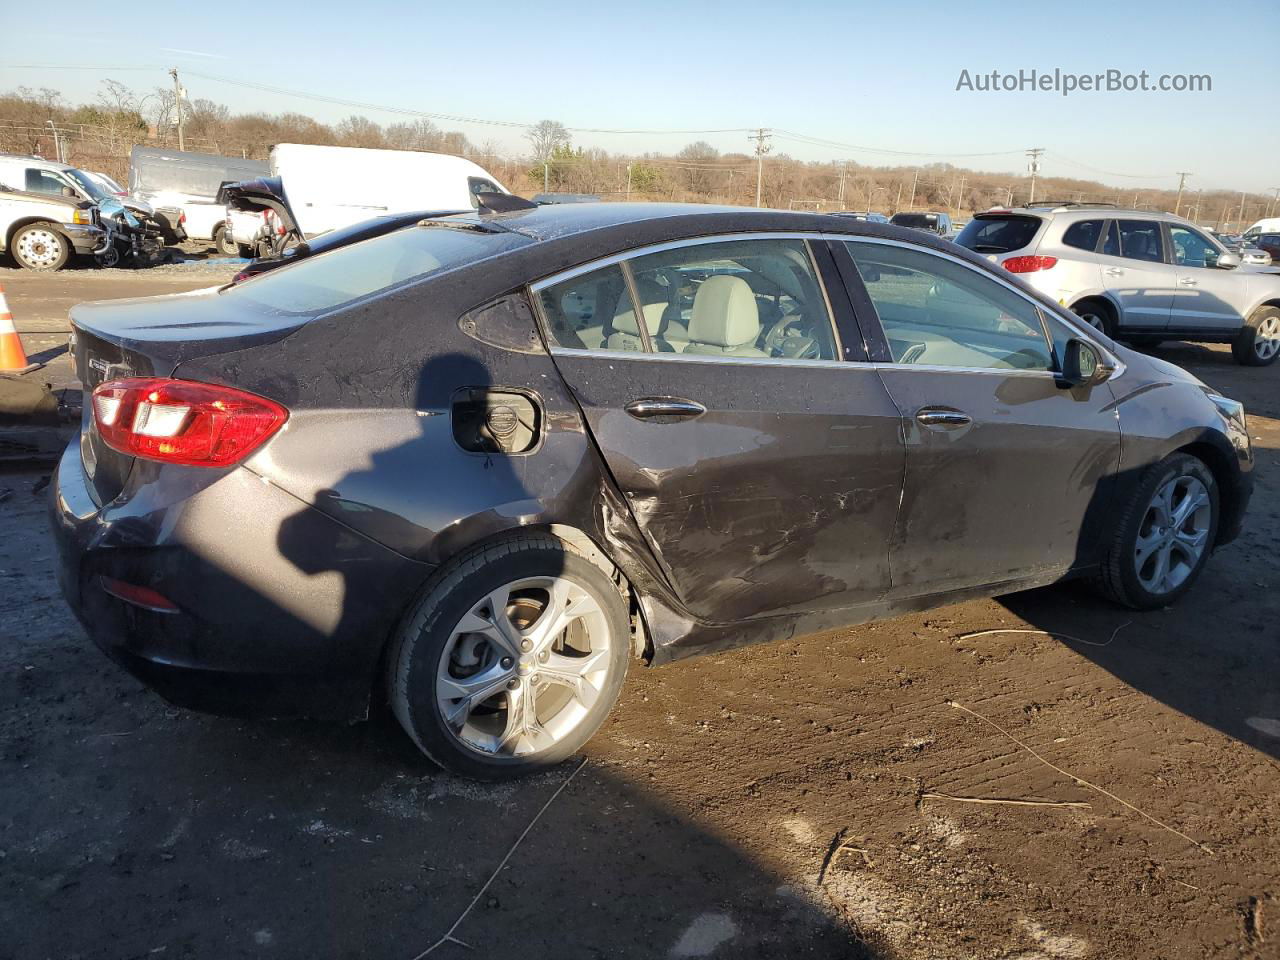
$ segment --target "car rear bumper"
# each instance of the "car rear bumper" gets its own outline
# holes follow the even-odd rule
[[[409,560],[352,531],[241,467],[225,472],[147,465],[114,502],[99,507],[92,499],[76,442],[65,452],[52,485],[50,516],[58,553],[58,579],[67,602],[97,647],[174,704],[215,713],[270,716],[307,715],[353,719],[365,715],[383,647],[405,606],[432,568]],[[130,603],[107,592],[103,578],[155,590],[179,609],[167,613]]]

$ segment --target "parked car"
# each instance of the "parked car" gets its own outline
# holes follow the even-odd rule
[[[426,209],[474,209],[477,195],[485,193],[509,193],[492,175],[470,160],[450,155],[398,150],[383,150],[285,143],[273,147],[270,154],[270,177],[280,182],[279,193],[291,207],[301,240],[381,215]]]
[[[937,212],[901,212],[893,215],[889,220],[892,224],[944,236],[952,231],[952,224],[949,214]]]
[[[1247,239],[1242,236],[1217,237],[1223,248],[1239,257],[1241,262],[1245,264],[1261,266],[1269,266],[1272,262],[1272,256],[1253,241],[1261,234],[1255,234],[1253,238]]]
[[[634,661],[656,664],[1086,575],[1120,605],[1162,609],[1190,590],[1214,550],[1238,536],[1250,495],[1253,458],[1243,408],[1177,367],[1125,349],[993,263],[921,232],[809,213],[657,204],[569,204],[435,217],[214,291],[73,307],[75,358],[91,412],[57,469],[51,509],[63,592],[96,644],[173,702],[223,712],[365,714],[373,696],[385,696],[415,744],[448,769],[481,779],[517,775],[567,758],[601,725]]]
[[[67,196],[13,189],[5,182],[6,174],[0,170],[0,253],[8,252],[19,266],[33,270],[56,270],[66,265],[73,254],[87,256],[106,251],[114,241],[114,234],[102,223],[97,206],[91,202]]]
[[[1242,265],[1239,258],[1193,224],[1170,214],[1073,204],[1049,208],[997,209],[978,214],[957,239],[957,243],[998,263],[1049,297],[1066,306],[1107,335],[1150,346],[1168,338],[1231,343],[1234,359],[1244,365],[1267,365],[1280,354],[1280,271]]]
[[[181,210],[184,217],[181,225],[190,239],[211,241],[219,252],[225,255],[235,255],[237,251],[226,231],[226,210],[216,199],[221,184],[264,176],[267,172],[267,165],[255,160],[135,145],[130,154],[130,193],[158,208],[175,208]]]
[[[851,219],[877,223],[889,223],[890,221],[888,217],[880,213],[851,211],[840,211],[832,213],[833,216],[846,217]]]
[[[1275,232],[1265,233],[1261,233],[1252,238],[1255,246],[1269,254],[1272,259],[1273,263],[1280,263],[1280,229]]]

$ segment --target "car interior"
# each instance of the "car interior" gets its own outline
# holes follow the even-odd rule
[[[896,363],[960,367],[1053,370],[1053,360],[1038,310],[1008,290],[965,267],[934,256],[896,247],[861,243],[848,245],[875,307]]]
[[[789,359],[836,359],[835,340],[827,308],[802,240],[728,242],[641,256],[630,263],[641,312],[653,351],[694,355]],[[557,343],[570,348],[644,351],[644,343],[621,266],[611,266],[542,290],[542,307]]]

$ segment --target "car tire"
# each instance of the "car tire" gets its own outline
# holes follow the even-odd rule
[[[582,747],[603,723],[621,691],[629,659],[630,633],[627,603],[617,584],[599,567],[564,542],[550,535],[532,534],[495,542],[468,552],[432,578],[393,639],[387,660],[388,698],[396,718],[423,753],[449,771],[472,779],[495,780],[519,776],[562,762]],[[561,619],[545,620],[549,609],[561,609]],[[567,626],[552,635],[562,618]]]
[[[220,255],[227,256],[237,256],[238,246],[233,240],[229,232],[223,224],[215,228],[212,240],[217,251]]]
[[[50,223],[38,222],[24,226],[14,233],[10,243],[10,250],[19,266],[35,271],[56,271],[65,266],[71,255],[71,242]]]
[[[1109,308],[1102,301],[1096,300],[1084,300],[1070,308],[1073,313],[1091,327],[1109,337],[1114,339],[1116,335],[1116,325]]]
[[[240,258],[249,259],[253,259],[255,256],[255,251],[253,246],[249,244],[236,244],[236,253]]]
[[[1121,605],[1142,611],[1172,605],[1192,587],[1212,552],[1219,521],[1219,493],[1215,478],[1204,462],[1189,454],[1176,454],[1147,468],[1124,508],[1094,582],[1103,594]]]
[[[1272,306],[1262,306],[1255,310],[1250,316],[1232,344],[1232,354],[1237,363],[1248,366],[1265,366],[1274,363],[1280,355],[1280,308]]]

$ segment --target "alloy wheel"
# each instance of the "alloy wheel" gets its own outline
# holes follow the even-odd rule
[[[1091,312],[1087,312],[1079,315],[1081,319],[1091,327],[1100,332],[1106,334],[1106,326],[1104,318],[1099,314]]]
[[[585,588],[565,577],[544,576],[517,580],[492,591],[475,603],[453,628],[437,668],[436,701],[446,727],[462,746],[486,756],[531,756],[554,747],[581,724],[603,693],[610,674],[612,638],[608,619],[600,605]]]
[[[1264,318],[1256,329],[1253,347],[1255,354],[1259,360],[1268,361],[1280,353],[1280,317],[1273,315]]]
[[[1172,593],[1192,574],[1208,546],[1208,539],[1212,517],[1211,501],[1205,484],[1198,477],[1183,475],[1168,481],[1157,490],[1144,514],[1135,544],[1134,562],[1139,582],[1144,589],[1156,596]]]
[[[18,241],[17,252],[23,261],[36,269],[47,268],[58,262],[63,252],[61,237],[53,231],[46,229],[27,230]]]

